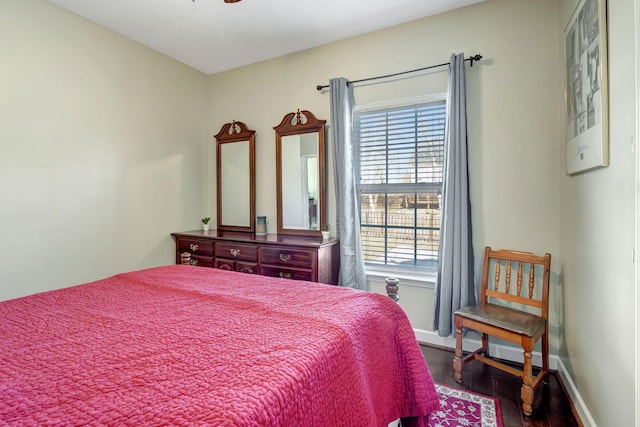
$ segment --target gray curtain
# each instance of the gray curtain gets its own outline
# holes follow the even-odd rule
[[[360,239],[360,235],[358,198],[356,190],[353,155],[352,138],[352,116],[354,104],[353,90],[345,78],[335,78],[330,80],[331,130],[336,201],[336,231],[340,241],[340,262],[339,285],[364,290],[368,290]]]
[[[472,242],[471,211],[469,196],[469,187],[467,155],[466,90],[465,81],[464,54],[453,54],[450,59],[448,87],[445,144],[445,162],[443,176],[443,208],[435,299],[434,328],[440,336],[451,336],[455,334],[455,328],[453,324],[453,313],[458,309],[475,303],[474,262]]]

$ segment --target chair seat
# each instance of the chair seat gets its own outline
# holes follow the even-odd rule
[[[538,335],[545,328],[546,320],[539,316],[514,309],[494,304],[487,303],[467,307],[457,310],[454,314],[473,320],[479,321],[506,330],[530,337]]]

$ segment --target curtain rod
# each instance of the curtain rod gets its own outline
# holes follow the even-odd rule
[[[356,83],[385,78],[394,77],[400,75],[436,68],[449,65],[451,64],[449,62],[421,68],[397,73],[379,76],[357,80],[349,81],[349,83]],[[478,61],[483,58],[481,54],[477,54],[465,59],[464,61],[470,61],[470,66],[473,66],[474,61]],[[329,88],[329,85],[317,85],[316,88],[319,92],[320,91],[325,88]]]

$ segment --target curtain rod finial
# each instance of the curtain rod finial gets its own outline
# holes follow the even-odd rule
[[[478,54],[474,55],[469,58],[470,60],[470,65],[472,68],[474,61],[480,61],[482,59],[482,55]]]

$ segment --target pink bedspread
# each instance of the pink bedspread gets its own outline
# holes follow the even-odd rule
[[[0,425],[200,425],[223,426],[385,426],[397,417],[413,417],[402,425],[427,426],[427,415],[438,406],[437,394],[405,313],[387,296],[325,285],[240,274],[214,269],[175,265],[116,275],[104,280],[0,303]]]

